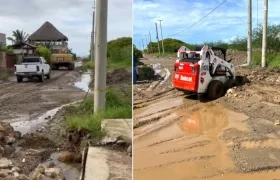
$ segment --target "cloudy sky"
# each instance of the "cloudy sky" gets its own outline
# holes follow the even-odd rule
[[[79,56],[86,56],[89,51],[92,22],[92,15],[91,15],[93,4],[93,0],[1,0],[0,11],[0,32],[5,33],[7,37],[11,36],[13,30],[19,29],[31,34],[35,31],[46,21],[51,22],[55,27],[69,38],[69,45]],[[108,41],[116,38],[125,36],[132,37],[132,0],[109,0],[108,21]],[[7,41],[8,45],[11,42]]]
[[[243,37],[247,36],[247,0],[228,0],[221,6],[211,14],[188,30],[183,31],[207,14],[224,1],[225,0],[213,0],[209,1],[201,0],[134,0],[134,40],[134,44],[139,48],[143,37],[145,42],[145,35],[148,35],[150,30],[152,37],[152,41],[156,41],[155,21],[162,19],[163,37],[166,38],[177,38],[189,43],[200,43],[220,40],[224,41],[228,41],[235,38],[236,36]],[[280,0],[269,0],[269,11],[268,15],[270,23],[280,24],[280,14],[278,13],[280,5]],[[253,0],[252,8],[253,10],[253,27],[257,26],[257,22],[262,23],[263,21],[263,0]]]

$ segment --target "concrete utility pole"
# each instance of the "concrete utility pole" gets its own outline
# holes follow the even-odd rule
[[[259,6],[258,0],[257,1],[257,27],[259,24],[258,15],[259,9],[258,5]]]
[[[164,21],[162,20],[158,20],[160,23],[161,34],[162,44],[162,50],[164,55],[165,50],[164,49],[163,37],[162,28],[161,21]]]
[[[108,0],[96,0],[96,33],[95,54],[95,72],[94,93],[94,112],[97,112],[101,110],[105,109],[106,99],[106,79],[107,51],[107,34],[108,4]]]
[[[149,49],[148,45],[149,43],[147,42],[149,42],[148,38],[149,40],[149,35],[145,35],[146,44],[147,48],[147,53],[149,53]]]
[[[143,53],[145,49],[144,40],[142,37],[142,41]]]
[[[143,54],[142,46],[141,42],[139,43],[140,47],[140,52],[141,50]]]
[[[263,30],[262,48],[262,54],[261,67],[265,67],[266,63],[266,59],[267,47],[267,28],[268,12],[268,0],[264,0],[264,15]]]
[[[159,39],[158,34],[157,23],[155,23],[156,31],[156,38],[158,42],[158,48],[159,56],[161,51],[160,50]]]
[[[252,0],[248,0],[248,32],[247,47],[247,65],[250,65],[252,60]]]
[[[91,41],[91,52],[90,50],[91,56],[91,61],[94,62],[94,52],[95,36],[95,14],[96,4],[95,0],[94,1],[93,9],[92,18],[92,26]]]
[[[149,30],[149,39],[150,45],[152,41],[151,40],[151,34]],[[153,47],[151,46],[150,52],[153,53]]]

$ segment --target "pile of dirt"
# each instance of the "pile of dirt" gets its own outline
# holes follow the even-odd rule
[[[107,84],[111,85],[112,84],[129,83],[131,83],[132,77],[132,73],[128,71],[124,68],[120,68],[118,69],[114,69],[108,72],[107,73]]]
[[[0,125],[0,157],[9,157],[14,154],[16,149],[15,150],[16,143],[21,137],[21,133],[18,131],[14,131],[13,127],[10,124],[1,122]]]

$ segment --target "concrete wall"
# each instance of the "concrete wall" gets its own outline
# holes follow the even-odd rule
[[[0,69],[6,69],[7,68],[6,65],[6,53],[4,52],[0,52]]]
[[[6,44],[6,35],[2,33],[0,33],[0,44]]]

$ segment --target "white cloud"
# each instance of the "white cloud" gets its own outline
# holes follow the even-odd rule
[[[74,51],[80,55],[87,55],[89,51],[91,33],[92,23],[92,12],[93,0],[34,0],[25,1],[19,0],[1,0],[0,13],[0,32],[5,33],[8,37],[12,35],[12,31],[18,29],[22,30],[30,34],[37,30],[45,21],[51,22],[55,27],[69,38],[69,45]],[[108,41],[120,37],[127,36],[132,37],[132,0],[108,0]]]

